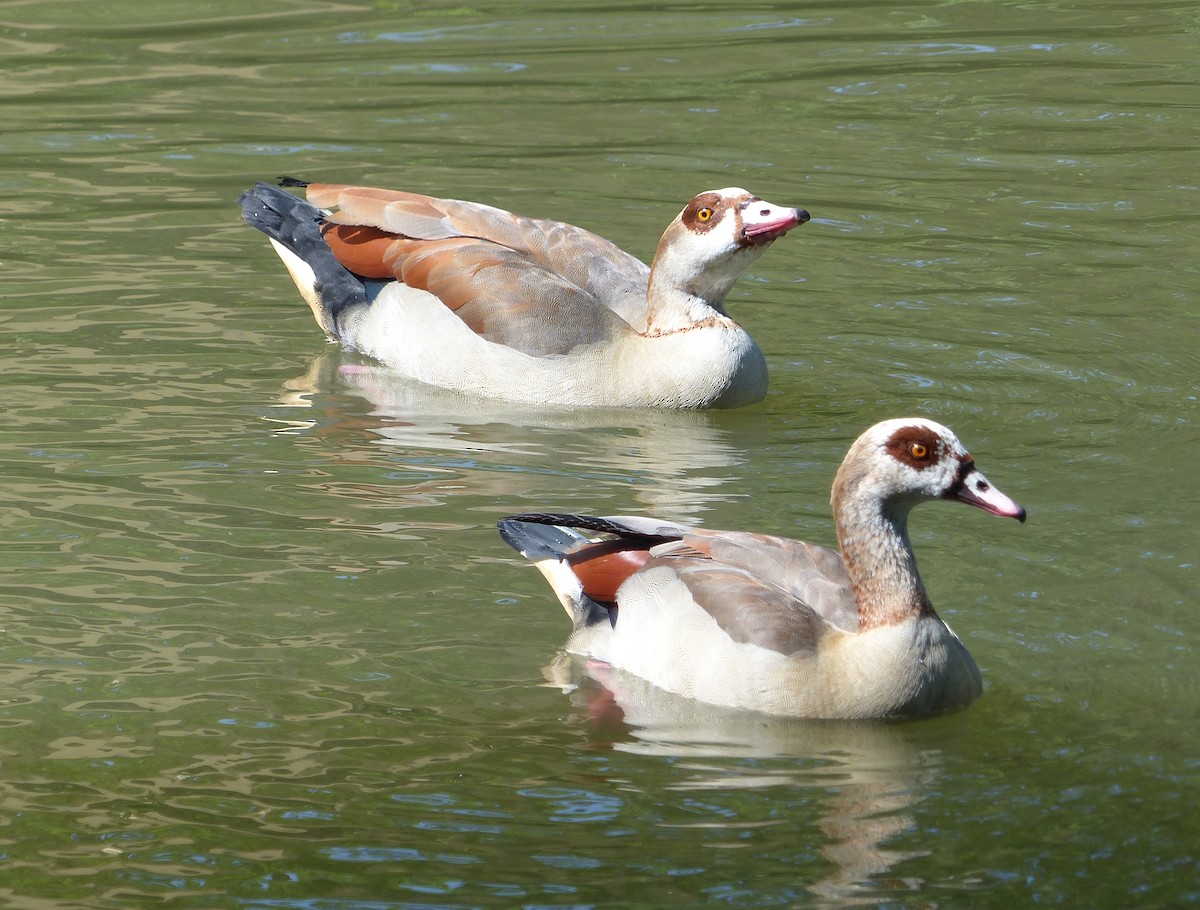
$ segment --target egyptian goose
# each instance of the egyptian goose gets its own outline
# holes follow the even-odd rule
[[[307,201],[262,182],[239,198],[245,220],[268,236],[328,338],[376,359],[410,378],[457,391],[536,405],[694,408],[743,406],[764,398],[768,373],[762,352],[744,329],[725,314],[723,299],[739,275],[774,241],[810,218],[806,211],[773,205],[737,188],[709,191],[694,198],[665,230],[651,268],[604,239],[569,224],[523,217],[482,204],[365,187],[304,183],[284,177],[284,186],[306,186]]]
[[[811,718],[871,718],[933,714],[965,707],[982,693],[980,672],[964,645],[934,611],[919,575],[906,528],[909,509],[925,500],[952,499],[1024,522],[1025,510],[993,486],[979,473],[969,453],[949,429],[923,418],[901,418],[878,423],[855,440],[836,475],[831,499],[840,552],[798,541],[759,534],[693,528],[658,519],[541,514],[516,515],[499,521],[500,535],[540,569],[575,624],[565,650],[620,668],[670,691],[703,701],[776,715]],[[591,539],[573,529],[601,532],[605,537]]]

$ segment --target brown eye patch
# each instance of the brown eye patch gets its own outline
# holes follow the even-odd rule
[[[902,463],[919,470],[935,465],[939,462],[941,455],[939,448],[939,436],[927,427],[913,426],[900,428],[893,433],[886,443],[886,448],[890,455]]]
[[[695,232],[705,232],[713,228],[721,219],[725,209],[721,204],[721,197],[715,193],[705,193],[694,198],[683,211],[681,219],[684,226]]]

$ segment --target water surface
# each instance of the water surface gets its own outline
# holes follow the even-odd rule
[[[642,4],[266,3],[37,2],[0,9],[4,298],[0,682],[0,900],[12,907],[265,907],[966,906],[1180,907],[1200,903],[1196,552],[1198,188],[1197,14],[1191,5],[1086,3]],[[773,387],[763,404],[732,413],[531,413],[417,389],[326,345],[262,237],[239,222],[235,197],[253,181],[281,175],[382,184],[468,198],[584,225],[648,258],[665,223],[699,190],[735,184],[815,216],[755,264],[728,301],[768,354]],[[497,517],[530,508],[651,515],[832,541],[828,486],[848,443],[874,420],[915,412],[952,425],[992,481],[1030,509],[1026,526],[935,503],[914,514],[913,535],[930,594],[984,669],[985,698],[963,714],[895,726],[776,722],[673,700],[619,676],[563,693],[565,618],[541,580],[495,536]]]

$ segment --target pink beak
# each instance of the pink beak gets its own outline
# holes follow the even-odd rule
[[[948,497],[982,509],[996,516],[1014,518],[1023,523],[1026,519],[1026,510],[989,483],[979,471],[971,468],[957,488]]]
[[[789,209],[767,205],[759,216],[761,220],[751,220],[748,216],[749,212],[743,213],[743,238],[751,244],[765,244],[781,237],[792,229],[810,220],[810,214],[805,209]]]

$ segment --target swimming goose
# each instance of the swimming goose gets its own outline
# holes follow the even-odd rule
[[[840,552],[794,540],[753,533],[694,528],[652,518],[534,514],[516,515],[499,521],[500,535],[541,570],[575,625],[565,650],[623,669],[664,689],[706,702],[786,716],[810,718],[871,718],[933,714],[965,707],[982,693],[980,672],[964,645],[935,612],[920,579],[906,529],[909,509],[925,500],[951,499],[1024,522],[1025,510],[986,481],[957,437],[946,427],[923,418],[900,418],[877,423],[855,440],[836,475],[831,498]],[[603,534],[593,539],[575,529]]]
[[[487,205],[365,187],[305,183],[284,177],[284,186],[306,186],[307,201],[263,182],[240,197],[244,220],[267,235],[327,336],[414,379],[452,390],[536,405],[693,408],[743,406],[763,399],[768,382],[764,356],[749,334],[725,313],[723,299],[739,275],[775,240],[809,219],[807,211],[770,204],[737,187],[697,195],[665,230],[651,268],[605,239],[570,224],[522,217]]]

